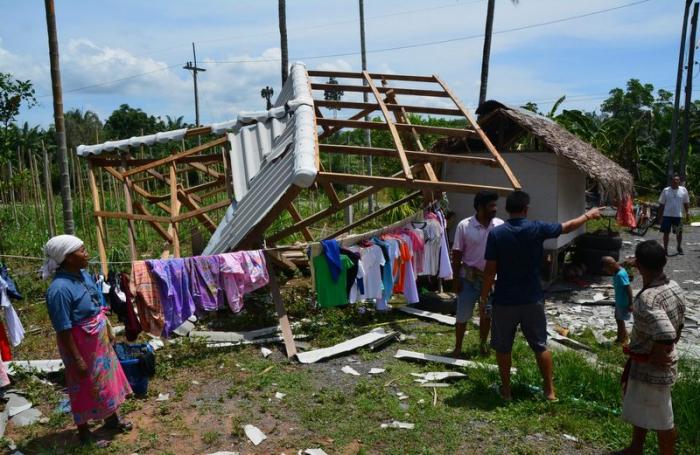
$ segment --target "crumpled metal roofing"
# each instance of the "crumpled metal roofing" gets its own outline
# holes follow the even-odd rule
[[[273,107],[264,119],[257,115],[255,124],[238,128],[228,135],[231,147],[229,151],[235,200],[228,209],[202,254],[215,254],[233,250],[258,224],[277,203],[292,185],[304,188],[311,186],[315,180],[318,169],[316,161],[317,151],[316,123],[308,75],[304,64],[296,63],[291,68],[290,75]]]

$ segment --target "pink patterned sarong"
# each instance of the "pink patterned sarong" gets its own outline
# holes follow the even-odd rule
[[[125,375],[110,341],[106,324],[107,320],[102,311],[94,317],[81,321],[71,329],[72,336],[80,354],[88,368],[88,373],[84,378],[80,376],[70,353],[66,353],[59,342],[59,348],[65,367],[65,376],[73,415],[76,425],[84,424],[91,420],[100,420],[112,415],[132,392],[131,388]]]

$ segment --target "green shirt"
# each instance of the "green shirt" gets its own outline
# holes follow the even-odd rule
[[[340,255],[342,269],[336,281],[333,281],[330,272],[328,262],[324,254],[321,254],[313,258],[314,275],[317,298],[320,307],[324,308],[344,305],[348,303],[348,297],[346,288],[347,282],[347,270],[353,266],[352,261],[345,255]]]

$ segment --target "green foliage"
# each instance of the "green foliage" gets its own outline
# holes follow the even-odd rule
[[[9,144],[7,144],[7,131],[9,126],[14,120],[19,113],[22,103],[28,108],[33,107],[37,103],[33,86],[30,80],[23,81],[13,78],[10,73],[0,73],[0,123],[2,126],[2,139],[0,143],[2,155],[5,155],[7,150],[9,150]]]
[[[106,121],[104,127],[109,138],[112,139],[121,139],[144,134],[152,134],[164,129],[161,121],[153,115],[149,115],[139,108],[133,108],[126,104],[122,104],[119,108],[114,111]]]

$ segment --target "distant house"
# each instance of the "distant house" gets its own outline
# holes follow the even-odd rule
[[[619,200],[633,191],[633,179],[630,173],[587,143],[574,135],[552,120],[524,109],[508,106],[496,101],[487,101],[476,111],[479,116],[478,122],[519,180],[523,189],[531,195],[532,203],[529,212],[530,218],[553,222],[562,222],[582,214],[586,208],[585,195],[587,187],[596,186],[601,195],[612,200]],[[508,181],[502,169],[452,164],[444,168],[443,178],[453,181],[466,181],[492,185],[500,185]],[[437,142],[432,151],[440,153],[473,154],[488,153],[480,144],[464,138],[451,138]],[[448,193],[451,208],[459,220],[473,214],[473,194]],[[545,247],[549,253],[560,251],[585,231],[581,228],[577,231],[546,242]],[[501,198],[499,204],[499,216],[506,218],[505,198]],[[548,254],[552,268],[551,272],[556,272],[556,255]]]

